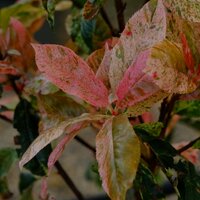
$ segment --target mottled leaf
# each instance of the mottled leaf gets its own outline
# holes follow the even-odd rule
[[[98,13],[102,5],[105,1],[106,0],[87,0],[85,4],[84,3],[83,12],[83,17],[88,20],[90,20],[95,17]]]
[[[153,136],[158,137],[160,134],[163,127],[163,123],[159,122],[153,122],[149,123],[145,123],[137,125],[134,126],[134,129],[140,130],[144,130],[149,134]]]
[[[89,56],[86,61],[91,68],[94,72],[95,73],[96,73],[101,63],[104,56],[105,50],[106,49],[103,48],[99,49],[95,51],[91,54]]]
[[[0,164],[1,162],[0,169],[0,178],[3,178],[1,177],[6,176],[9,170],[12,165],[17,159],[17,154],[15,150],[11,148],[2,148],[4,149],[0,149]]]
[[[56,3],[58,1],[54,0],[42,0],[43,5],[46,10],[48,14],[48,21],[49,23],[51,28],[55,27],[54,26],[54,15]]]
[[[188,117],[189,118],[196,117],[200,117],[200,111],[199,113],[200,107],[200,101],[198,100],[195,100],[191,101],[177,101],[174,108],[174,112],[182,116]]]
[[[110,81],[113,92],[115,92],[116,88],[123,77],[125,72],[132,63],[134,63],[139,53],[151,47],[165,38],[166,34],[166,16],[165,9],[161,0],[158,0],[157,5],[155,5],[148,3],[140,10],[133,15],[127,23],[125,28],[121,35],[120,39],[117,45],[113,49],[111,57],[112,57],[109,73]]]
[[[22,157],[19,163],[20,168],[21,168],[30,160],[42,149],[48,144],[52,141],[56,139],[66,132],[68,133],[68,130],[71,130],[72,126],[75,124],[86,121],[96,121],[101,120],[107,117],[108,116],[97,114],[89,114],[85,113],[78,117],[69,119],[69,120],[58,123],[57,126],[55,126],[42,132],[34,141],[29,147]]]
[[[151,54],[147,62],[147,66],[143,71],[151,77],[153,78],[153,82],[161,89],[169,93],[177,93],[181,94],[193,92],[196,88],[196,84],[192,81],[188,75],[187,68],[186,68],[183,55],[182,50],[176,43],[171,42],[167,40],[163,40],[165,41],[161,42],[153,47],[151,51]]]
[[[86,126],[87,122],[81,122],[76,124],[73,126],[69,128],[72,128],[68,130],[67,129],[68,133],[57,145],[50,155],[48,161],[48,171],[49,169],[48,173],[50,174],[54,165],[61,155],[65,147],[78,133],[78,131]]]
[[[153,174],[148,167],[143,164],[142,163],[139,167],[136,178],[134,186],[135,189],[138,190],[142,200],[152,199],[159,200],[163,199],[165,196],[163,191],[161,187],[162,186],[159,186],[156,180],[156,178]]]
[[[126,115],[119,115],[119,116],[111,118],[107,120],[98,134],[96,138],[96,146],[97,152],[96,156],[98,163],[99,167],[99,171],[102,181],[103,188],[112,200],[125,200],[126,192],[131,186],[135,177],[140,159],[140,144],[139,140],[135,134],[134,131],[127,118]]]
[[[163,1],[166,7],[172,12],[191,22],[200,22],[200,7],[199,5],[200,1],[198,0],[165,0]]]
[[[107,24],[101,16],[98,16],[98,17],[91,20],[86,20],[82,19],[81,22],[81,34],[85,42],[90,49],[93,50],[101,48],[103,46],[103,42],[112,36],[111,33],[111,32]]]
[[[35,20],[40,19],[40,18],[45,16],[46,14],[43,8],[34,6],[29,2],[27,3],[21,3],[15,4],[11,6],[4,8],[0,9],[0,26],[4,31],[7,28],[11,17],[15,18],[21,21],[27,27],[31,27],[31,26]]]
[[[38,67],[40,71],[44,73],[48,79],[65,92],[72,95],[79,97],[97,107],[106,107],[108,104],[108,92],[106,88],[100,80],[96,78],[94,72],[89,67],[86,62],[85,62],[79,57],[71,50],[67,48],[61,46],[55,45],[38,45],[34,44],[33,46],[35,50],[36,54],[36,62]]]

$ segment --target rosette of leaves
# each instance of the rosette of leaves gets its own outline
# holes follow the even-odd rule
[[[143,8],[133,15],[127,23],[125,28],[116,44],[110,49],[106,43],[103,59],[95,73],[89,66],[89,64],[69,49],[58,45],[46,45],[32,44],[35,51],[36,63],[40,72],[44,74],[49,80],[65,93],[81,99],[91,106],[90,112],[60,122],[55,126],[45,130],[37,137],[24,154],[20,162],[20,167],[22,167],[40,151],[45,146],[65,133],[66,135],[56,147],[50,156],[48,162],[48,166],[50,171],[62,152],[66,144],[70,141],[77,135],[79,130],[92,122],[98,122],[101,126],[96,138],[96,156],[98,163],[99,173],[102,180],[102,186],[111,199],[116,200],[124,200],[126,195],[127,190],[131,187],[137,171],[141,155],[141,141],[149,144],[157,159],[164,169],[172,168],[185,175],[178,177],[180,181],[178,187],[183,183],[187,185],[188,174],[193,168],[190,164],[181,162],[177,164],[173,161],[177,154],[176,150],[170,145],[159,139],[152,136],[146,136],[145,132],[141,130],[137,135],[129,122],[129,116],[135,117],[149,110],[153,104],[173,94],[186,94],[194,92],[198,86],[198,75],[191,61],[191,56],[188,44],[183,32],[180,36],[180,40],[175,41],[168,37],[168,10],[173,8],[172,4],[163,4],[162,0],[157,1],[153,0],[146,4]],[[198,182],[194,182],[194,193],[198,198]],[[179,199],[189,196],[181,193]],[[180,7],[183,13],[185,8]],[[180,0],[178,5],[182,5]]]

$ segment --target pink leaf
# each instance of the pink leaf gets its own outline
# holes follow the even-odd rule
[[[106,107],[108,104],[108,92],[105,86],[100,80],[96,78],[94,72],[90,68],[87,63],[78,56],[71,50],[67,48],[57,45],[40,45],[34,44],[32,45],[35,50],[36,63],[40,71],[44,73],[47,77],[52,82],[65,92],[69,94],[74,95],[84,100],[97,107]]]
[[[86,125],[86,123],[85,122],[82,122],[75,124],[70,127],[66,130],[67,133],[65,137],[60,141],[56,147],[52,152],[49,157],[48,162],[48,167],[49,171],[48,174],[50,174],[52,169],[54,165],[61,155],[64,149],[66,144],[70,142],[78,133],[78,131]]]
[[[0,74],[15,75],[19,75],[19,71],[11,65],[10,64],[3,61],[0,61]]]
[[[159,1],[153,5],[152,2],[147,3],[142,9],[137,12],[131,17],[122,33],[118,43],[115,46],[112,51],[110,67],[109,72],[109,77],[111,85],[112,91],[115,92],[118,85],[120,81],[123,77],[125,72],[132,63],[134,63],[139,53],[153,46],[157,43],[163,40],[166,36],[166,13],[165,8],[161,0],[157,0]]]
[[[47,188],[48,190],[47,181],[47,177],[43,177],[42,180],[41,187],[40,196],[41,200],[47,200],[48,196],[48,193]]]

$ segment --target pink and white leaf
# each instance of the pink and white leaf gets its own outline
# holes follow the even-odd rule
[[[66,130],[70,128],[74,127],[75,124],[83,122],[97,121],[100,120],[105,119],[108,117],[107,116],[99,114],[94,114],[84,113],[78,117],[72,118],[68,120],[60,122],[55,126],[44,131],[36,138],[23,155],[19,163],[20,168],[21,168],[37,154],[43,148],[54,140],[58,138],[65,133]]]
[[[85,61],[78,56],[71,50],[65,47],[57,45],[44,45],[32,44],[35,51],[36,63],[40,71],[45,74],[46,77],[53,83],[65,92],[72,95],[76,96],[97,107],[106,107],[108,104],[108,90],[101,81],[97,78],[92,70]]]
[[[61,155],[66,145],[67,144],[77,135],[79,130],[86,126],[86,122],[82,122],[75,124],[67,129],[66,128],[66,133],[67,133],[65,137],[60,141],[50,155],[48,159],[48,174],[50,174],[54,165]]]
[[[133,63],[134,63],[139,53],[153,46],[157,43],[165,39],[166,35],[166,13],[165,8],[162,2],[162,0],[158,0],[157,4],[153,6],[152,2],[147,3],[144,7],[137,12],[131,17],[122,33],[118,43],[114,47],[112,51],[111,57],[111,61],[109,73],[109,77],[111,85],[112,91],[115,92],[118,85],[120,81],[123,77],[125,72],[129,67]]]

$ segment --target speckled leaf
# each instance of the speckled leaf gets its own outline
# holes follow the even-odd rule
[[[43,72],[48,79],[65,92],[69,94],[74,95],[84,100],[97,107],[106,107],[108,104],[108,92],[106,88],[100,80],[96,78],[94,72],[90,68],[87,63],[78,56],[71,50],[67,48],[57,45],[42,45],[34,44],[33,46],[35,50],[36,63],[40,71]]]
[[[101,63],[104,56],[105,50],[106,49],[103,48],[99,49],[95,51],[90,55],[89,56],[86,61],[91,68],[94,72],[95,73],[96,73]]]
[[[99,167],[99,171],[102,181],[103,188],[112,200],[125,200],[126,192],[132,185],[133,181],[135,177],[140,159],[140,142],[126,116],[127,115],[119,115],[119,116],[111,118],[107,120],[98,134],[96,138],[96,145],[97,153],[96,155]]]
[[[115,92],[116,88],[123,76],[125,72],[128,68],[136,59],[139,53],[144,50],[151,47],[165,38],[166,34],[166,15],[164,6],[162,0],[158,0],[157,5],[152,4],[152,2],[147,3],[143,8],[133,15],[133,16],[128,22],[124,30],[121,35],[120,39],[118,43],[114,48],[111,55],[112,59],[111,61],[109,73],[110,81],[113,92]]]
[[[42,7],[36,7],[30,4],[32,3],[28,2],[26,3],[18,3],[11,6],[0,9],[0,26],[4,31],[7,28],[11,17],[15,17],[14,18],[19,20],[27,27],[31,27],[32,24],[37,20],[45,16],[46,14],[46,13]]]
[[[101,1],[103,0],[87,0],[85,4],[84,3],[83,12],[83,17],[87,20],[89,20],[95,17],[98,13],[101,6]]]
[[[64,131],[68,132],[69,128],[71,131],[72,126],[75,124],[86,121],[97,121],[107,117],[104,115],[96,114],[89,114],[85,113],[78,117],[69,119],[69,120],[58,123],[57,126],[55,126],[42,132],[34,141],[29,147],[22,157],[19,163],[20,168],[21,168],[29,161],[42,149],[52,141],[56,139],[66,132]]]
[[[177,93],[181,94],[193,92],[196,88],[197,87],[187,75],[188,74],[186,66],[184,62],[184,58],[182,50],[182,48],[175,43],[173,43],[167,40],[164,40],[164,41],[158,44],[151,50],[151,54],[147,62],[147,66],[144,70],[144,72],[153,78],[153,82],[161,89],[169,93]]]
[[[54,165],[61,155],[65,147],[78,133],[78,131],[86,126],[87,122],[79,122],[81,123],[74,124],[74,126],[70,127],[72,128],[67,130],[68,132],[64,138],[60,141],[50,155],[48,161],[48,168],[49,172],[48,173],[50,174]]]
[[[151,77],[143,72],[143,69],[146,67],[147,61],[150,55],[150,50],[143,51],[145,52],[140,53],[136,60],[129,68],[125,73],[124,77],[123,78],[120,82],[118,87],[116,93],[118,99],[117,104],[118,109],[123,109],[128,108],[128,110],[126,111],[128,115],[135,116],[140,115],[145,112],[149,110],[152,106],[154,104],[158,101],[165,97],[166,97],[167,94],[162,91],[161,90],[154,82],[153,84],[153,77]]]
[[[200,22],[200,1],[198,0],[165,0],[163,1],[166,7],[172,12],[191,22]]]

